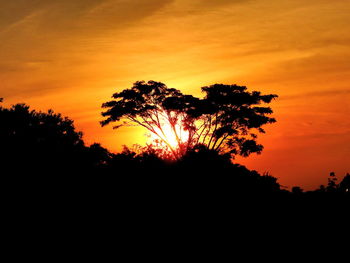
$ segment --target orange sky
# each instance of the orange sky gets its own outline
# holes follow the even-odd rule
[[[74,119],[78,129],[83,131],[87,143],[98,142],[112,151],[119,151],[123,144],[142,143],[144,131],[137,129],[126,129],[115,131],[110,127],[100,128],[99,123],[102,102],[109,100],[112,93],[129,87],[137,80],[154,80],[163,82],[184,92],[199,95],[201,86],[217,83],[237,84],[268,93],[276,93],[281,97],[271,104],[278,122],[268,127],[266,135],[260,137],[259,141],[265,145],[263,155],[238,160],[249,168],[262,172],[268,171],[286,186],[300,185],[308,190],[326,182],[329,172],[334,171],[341,177],[350,169],[350,0],[344,0],[120,0],[12,0],[0,2],[0,97],[4,97],[6,106],[19,102],[24,102],[39,110],[53,109]]]

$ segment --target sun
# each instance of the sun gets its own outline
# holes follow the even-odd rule
[[[175,126],[176,127],[172,127],[168,121],[164,118],[163,118],[160,123],[161,123],[161,128],[158,127],[154,127],[156,134],[155,133],[151,133],[149,137],[151,142],[156,141],[154,140],[159,140],[163,141],[166,145],[171,147],[172,149],[177,150],[180,146],[181,145],[187,142],[189,138],[189,132],[185,130],[183,126],[181,125],[182,121],[181,117]]]

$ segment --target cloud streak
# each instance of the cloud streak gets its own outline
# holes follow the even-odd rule
[[[315,97],[322,97],[341,96],[349,96],[350,94],[350,88],[346,89],[330,90],[318,91],[310,92],[300,93],[292,95],[288,95],[282,96],[278,99],[281,100],[288,100],[303,99],[308,98],[306,99],[311,99]]]

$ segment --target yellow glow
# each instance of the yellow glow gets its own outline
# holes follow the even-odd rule
[[[160,121],[161,123],[161,129],[157,127],[155,127],[155,131],[159,136],[153,133],[151,133],[149,137],[150,139],[149,143],[152,143],[152,141],[161,139],[165,142],[169,144],[174,150],[178,148],[182,144],[187,142],[188,140],[189,132],[184,130],[184,129],[181,124],[182,122],[182,118],[179,118],[176,125],[175,124],[174,130],[172,127],[165,117],[161,115],[162,116]]]

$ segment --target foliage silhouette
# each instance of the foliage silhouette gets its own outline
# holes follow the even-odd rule
[[[113,95],[114,100],[105,103],[101,106],[107,110],[101,114],[106,118],[100,122],[102,126],[116,122],[117,124],[114,128],[135,124],[142,126],[157,136],[159,140],[165,143],[175,159],[178,159],[197,145],[201,145],[208,149],[224,154],[248,156],[252,153],[261,153],[263,146],[256,143],[257,133],[264,133],[263,125],[277,121],[269,116],[272,112],[271,108],[260,106],[264,103],[268,104],[278,96],[273,94],[263,95],[259,91],[248,92],[245,86],[219,84],[203,87],[202,91],[207,95],[202,99],[196,98],[190,95],[184,95],[178,90],[168,87],[163,83],[152,81],[137,81],[131,89],[126,89]],[[166,126],[170,126],[178,144],[175,147],[169,143],[168,135],[163,131]],[[183,132],[187,132],[186,139],[179,135]]]
[[[87,165],[86,159],[91,159],[89,165],[99,164],[104,157],[101,152],[96,154],[97,151],[103,151],[96,144],[89,147],[85,147],[81,132],[76,132],[72,120],[55,113],[51,109],[46,113],[30,110],[29,106],[22,104],[18,104],[8,108],[0,107],[0,119],[1,123],[0,130],[0,159],[3,166],[10,167],[12,171],[16,170],[35,171],[35,173],[42,173],[64,171],[71,169],[80,169]]]
[[[250,200],[256,203],[271,204],[282,202],[300,204],[304,202],[308,205],[331,200],[331,204],[350,199],[350,174],[346,175],[340,183],[332,179],[327,187],[313,191],[304,192],[294,187],[292,192],[282,189],[276,178],[268,174],[261,175],[238,164],[232,163],[231,153],[221,153],[214,149],[210,149],[204,144],[197,144],[189,149],[175,161],[170,161],[159,156],[159,150],[150,146],[139,148],[137,152],[126,148],[120,153],[112,153],[96,143],[86,147],[82,138],[82,133],[76,131],[72,120],[50,110],[46,113],[30,110],[28,105],[18,104],[8,108],[0,107],[0,173],[3,178],[12,178],[16,180],[15,191],[19,189],[21,194],[25,193],[27,198],[36,196],[35,202],[44,202],[46,206],[51,206],[53,202],[59,203],[65,200],[67,206],[75,209],[83,200],[91,204],[96,203],[111,206],[118,202],[130,208],[141,205],[148,208],[151,203],[157,207],[179,207],[193,211],[194,207],[230,210],[233,206],[244,205]],[[335,173],[330,177],[335,179]]]
[[[113,181],[112,185],[128,185],[125,189],[138,189],[139,194],[144,192],[146,188],[155,192],[160,191],[162,183],[167,186],[164,190],[166,196],[180,189],[188,192],[184,195],[194,195],[202,190],[196,186],[202,185],[204,189],[211,189],[209,192],[218,194],[224,186],[228,187],[225,193],[234,192],[259,192],[262,188],[264,192],[278,192],[279,186],[274,177],[260,176],[256,171],[250,171],[244,167],[231,162],[229,154],[220,155],[217,151],[209,149],[203,145],[198,145],[192,148],[176,162],[170,162],[159,157],[157,150],[151,147],[141,148],[137,153],[126,148],[123,152],[114,154],[97,144],[86,147],[82,139],[82,133],[76,131],[72,120],[55,113],[51,110],[46,113],[31,110],[26,104],[18,104],[8,108],[0,107],[0,159],[2,171],[10,170],[12,174],[27,175],[31,174],[40,175],[54,179],[55,175],[59,175],[71,184],[78,183],[81,177],[92,176],[93,180],[109,180]],[[137,187],[138,182],[144,182]],[[135,182],[132,178],[138,178]],[[216,172],[217,176],[213,177]]]

